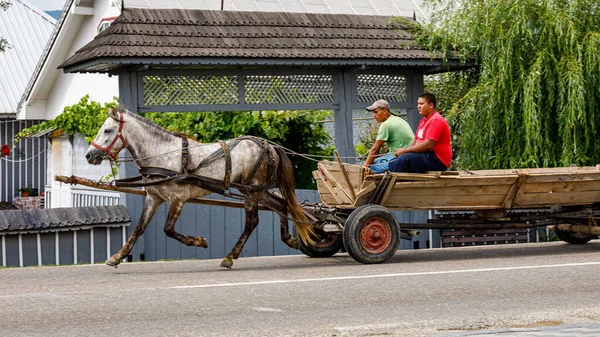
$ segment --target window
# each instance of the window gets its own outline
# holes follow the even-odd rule
[[[103,18],[99,24],[97,28],[97,30],[98,34],[107,29],[116,18],[117,17],[110,17],[108,18]]]

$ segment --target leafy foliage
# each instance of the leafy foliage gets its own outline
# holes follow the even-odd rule
[[[322,110],[314,111],[286,111],[222,112],[170,113],[144,113],[143,116],[172,131],[182,132],[192,136],[203,142],[211,142],[238,137],[244,135],[252,135],[264,138],[298,153],[325,156],[333,154],[333,146],[326,146],[331,142],[331,137],[327,132],[322,122],[330,116],[331,112]],[[316,169],[316,163],[302,157],[289,155],[295,167],[296,183],[299,188],[316,188],[311,172]]]
[[[456,169],[460,156],[460,141],[462,133],[461,120],[458,115],[452,108],[455,104],[459,103],[472,87],[476,85],[479,75],[475,68],[470,70],[458,71],[426,76],[424,80],[425,91],[435,94],[437,99],[436,110],[440,111],[448,121],[452,135],[453,159],[450,169]]]
[[[89,94],[80,99],[80,101],[74,105],[65,107],[63,113],[51,120],[46,121],[28,128],[24,129],[16,135],[16,140],[25,136],[30,135],[42,130],[55,127],[60,129],[67,134],[71,134],[80,133],[84,135],[86,140],[90,142],[94,139],[98,131],[108,116],[107,112],[109,107],[117,106],[117,98],[112,102],[102,104],[98,102],[90,101]]]
[[[378,130],[380,123],[373,122],[362,128],[358,138],[358,143],[354,147],[355,152],[359,161],[364,161],[367,157],[372,146],[376,140]],[[389,151],[386,144],[380,149],[380,153],[385,153]]]
[[[458,134],[460,148],[457,160],[460,167],[472,169],[498,168],[565,166],[572,164],[591,165],[600,162],[600,139],[596,133],[600,123],[600,89],[600,3],[596,0],[505,0],[469,0],[461,1],[429,0],[434,12],[430,24],[423,27],[416,25],[412,26],[421,44],[448,57],[454,49],[454,56],[466,57],[471,54],[478,65],[476,80],[465,87],[469,89],[448,112]]]
[[[252,135],[264,138],[299,153],[315,155],[332,155],[333,147],[328,145],[331,141],[331,137],[326,130],[322,122],[332,113],[328,111],[255,111],[253,112],[203,112],[181,113],[159,113],[153,112],[140,114],[168,130],[184,133],[193,137],[202,142],[211,142],[233,138],[244,135]],[[86,95],[76,104],[66,107],[63,113],[56,118],[28,128],[17,134],[17,138],[25,136],[50,127],[60,127],[65,134],[82,133],[88,142],[92,141],[106,118],[108,108],[117,104],[116,97],[115,101],[103,104],[93,101]],[[296,183],[299,188],[316,188],[311,172],[316,169],[316,162],[297,156],[289,155],[295,167]]]

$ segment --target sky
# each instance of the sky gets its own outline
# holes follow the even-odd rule
[[[25,0],[40,9],[44,11],[58,10],[62,9],[65,3],[65,0]]]

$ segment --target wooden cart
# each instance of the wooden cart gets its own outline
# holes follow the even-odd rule
[[[370,174],[361,166],[327,161],[321,161],[313,175],[317,182],[321,203],[303,205],[316,219],[321,238],[314,246],[301,245],[300,249],[309,256],[320,257],[334,255],[343,246],[354,259],[363,263],[378,263],[386,261],[396,252],[401,238],[410,239],[417,229],[499,229],[553,226],[558,237],[567,242],[577,244],[585,243],[600,234],[600,171],[595,167],[581,167],[498,170],[432,172],[422,174],[400,173]],[[463,211],[429,220],[426,224],[400,224],[390,209],[414,210]]]

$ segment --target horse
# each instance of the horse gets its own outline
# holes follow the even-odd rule
[[[141,174],[139,186],[144,186],[146,194],[142,213],[128,240],[119,251],[106,260],[107,265],[115,267],[129,254],[136,241],[143,233],[159,206],[165,202],[170,203],[164,229],[167,236],[175,239],[188,246],[208,248],[207,239],[201,236],[195,237],[179,234],[174,227],[186,202],[214,193],[227,194],[230,187],[238,188],[244,201],[245,217],[244,230],[233,248],[221,261],[220,266],[230,269],[234,260],[238,258],[247,240],[259,222],[258,215],[259,205],[278,213],[280,217],[281,240],[291,248],[298,249],[297,239],[289,234],[287,214],[291,214],[301,240],[307,243],[314,243],[315,231],[296,198],[294,191],[293,165],[281,147],[272,145],[262,138],[246,136],[215,143],[200,143],[182,134],[169,131],[119,105],[108,109],[108,116],[85,154],[88,164],[99,165],[105,159],[117,161],[119,152],[125,148],[129,150]],[[281,197],[268,190],[277,186],[281,192]]]

